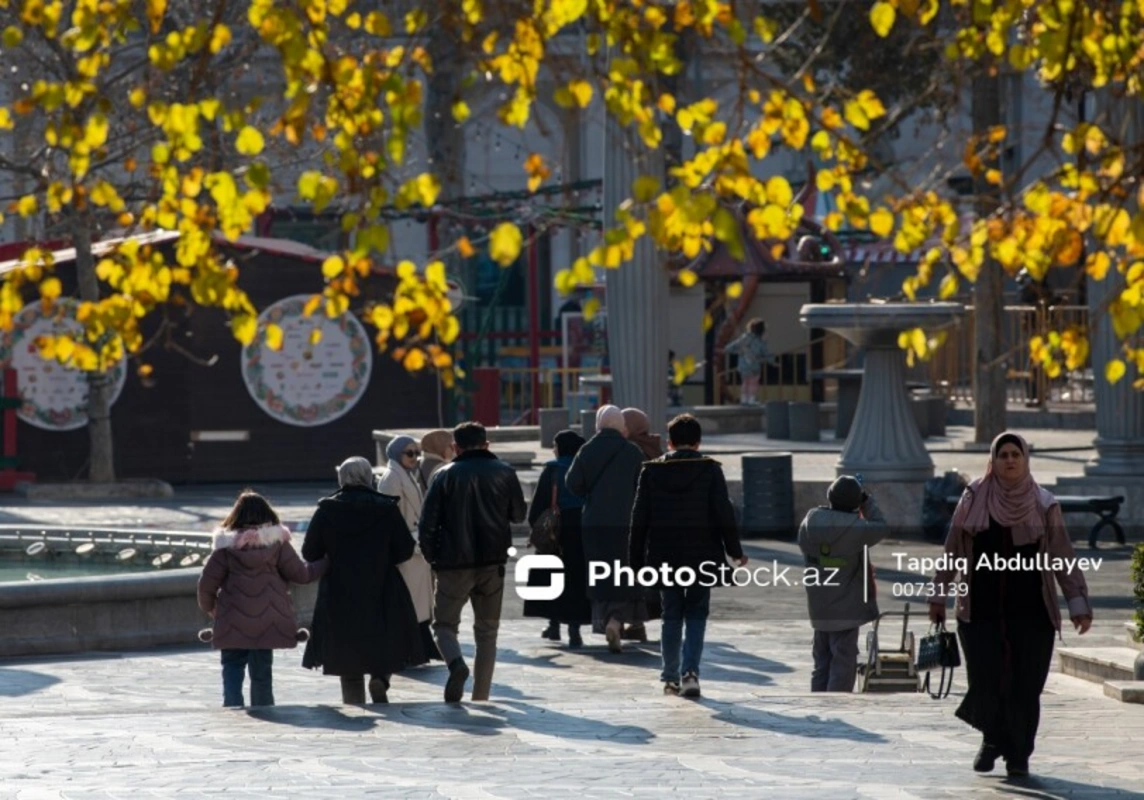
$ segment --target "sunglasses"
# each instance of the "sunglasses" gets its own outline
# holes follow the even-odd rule
[[[407,450],[403,452],[403,456],[411,457],[415,458],[420,456],[422,452],[415,450]]]

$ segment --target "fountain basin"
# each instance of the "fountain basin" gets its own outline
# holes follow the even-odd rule
[[[211,551],[211,535],[203,532],[146,531],[126,529],[70,529],[62,527],[0,525],[0,574],[10,579],[0,583],[0,657],[142,649],[168,645],[203,646],[196,637],[199,630],[210,625],[210,620],[197,606],[197,587],[203,557]],[[299,624],[308,626],[316,596],[317,584],[291,587]],[[114,564],[118,554],[128,549],[135,551],[129,563]],[[72,576],[43,579],[22,579],[64,574],[73,570]],[[106,569],[110,574],[81,575]],[[178,567],[192,560],[196,566]]]
[[[931,333],[955,324],[965,312],[963,304],[948,302],[929,303],[892,303],[874,304],[860,303],[814,304],[804,305],[800,312],[800,321],[805,327],[831,330],[859,347],[897,347],[898,334],[918,327]]]

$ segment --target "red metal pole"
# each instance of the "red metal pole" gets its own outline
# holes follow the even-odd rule
[[[530,226],[528,230],[529,241],[528,260],[529,320],[529,335],[531,382],[532,401],[530,423],[539,425],[540,389],[539,369],[540,363],[540,310],[538,251],[537,242],[535,238],[535,229]]]

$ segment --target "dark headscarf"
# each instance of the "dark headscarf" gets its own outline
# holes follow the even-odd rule
[[[554,440],[556,451],[558,457],[574,457],[580,449],[585,443],[585,439],[579,434],[569,429],[565,429],[555,435]]]

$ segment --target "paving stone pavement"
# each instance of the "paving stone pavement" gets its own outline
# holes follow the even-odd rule
[[[954,696],[939,702],[922,695],[813,695],[805,691],[810,669],[809,627],[803,622],[713,622],[708,630],[701,701],[663,697],[658,682],[658,647],[654,641],[613,656],[594,635],[579,652],[539,639],[539,620],[511,620],[502,626],[492,702],[448,706],[440,700],[446,669],[426,666],[395,677],[388,706],[341,706],[337,680],[301,669],[299,651],[277,652],[274,676],[277,707],[243,710],[222,709],[218,656],[205,648],[0,662],[0,797],[25,799],[202,796],[254,797],[543,798],[627,797],[844,798],[1144,798],[1144,712],[1102,697],[1099,686],[1053,673],[1046,690],[1033,778],[1022,781],[973,774],[969,766],[980,738],[952,715],[965,680],[960,672]]]

